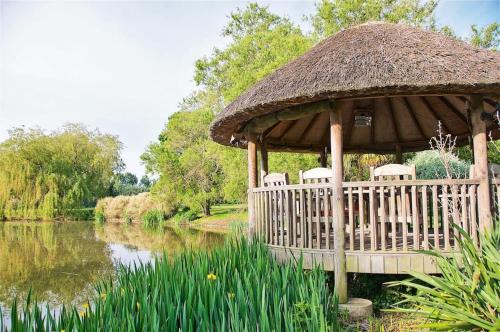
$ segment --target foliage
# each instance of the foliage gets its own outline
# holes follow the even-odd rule
[[[113,181],[111,191],[111,196],[121,196],[119,195],[129,196],[136,195],[143,192],[149,191],[151,185],[151,181],[146,175],[142,177],[139,183],[137,176],[129,172],[115,174]]]
[[[94,219],[96,223],[96,224],[101,225],[105,223],[106,219],[105,215],[103,211],[98,210],[98,211],[95,212]]]
[[[105,196],[109,187],[113,174],[121,169],[122,163],[119,153],[121,149],[121,144],[115,136],[103,134],[96,130],[91,131],[79,124],[68,124],[59,130],[49,133],[36,129],[15,128],[9,131],[9,138],[0,144],[0,214],[6,218],[43,219],[51,219],[59,216],[63,216],[70,210],[93,206],[98,198]]]
[[[307,51],[312,45],[311,40],[302,33],[299,27],[292,23],[289,19],[270,13],[268,8],[255,3],[249,3],[245,9],[238,9],[230,15],[229,21],[223,31],[223,36],[229,38],[229,45],[224,49],[216,48],[212,54],[197,61],[195,67],[195,82],[220,95],[225,103],[232,101],[241,93],[282,65]]]
[[[150,229],[157,229],[165,219],[163,212],[161,210],[153,209],[155,210],[150,210],[143,214],[141,218],[141,222],[144,227]]]
[[[411,271],[412,279],[391,283],[390,286],[400,286],[409,287],[417,291],[417,295],[402,294],[404,300],[396,304],[396,306],[411,304],[412,308],[398,308],[397,311],[416,314],[424,317],[430,321],[422,326],[435,330],[472,330],[479,329],[489,331],[495,331],[500,329],[500,228],[498,227],[480,236],[481,247],[477,248],[468,234],[456,225],[461,235],[457,238],[459,242],[460,254],[446,255],[438,251],[423,251],[429,255],[435,257],[437,265],[442,272],[441,276],[433,276]]]
[[[321,39],[325,38],[351,26],[364,23],[370,21],[383,21],[395,23],[403,23],[416,26],[431,28],[435,28],[435,21],[434,12],[438,3],[438,0],[427,0],[423,1],[409,0],[323,0],[316,4],[316,12],[310,18],[313,26],[316,39]]]
[[[81,208],[79,209],[70,209],[65,211],[65,216],[64,214],[65,219],[71,220],[74,221],[89,221],[94,219],[94,208]]]
[[[151,193],[165,201],[175,202],[196,211],[202,211],[206,215],[210,215],[210,206],[219,201],[222,195],[220,190],[223,179],[219,156],[221,147],[209,139],[208,130],[209,125],[213,118],[213,111],[212,96],[205,94],[195,94],[181,104],[180,111],[173,114],[169,119],[165,128],[160,135],[158,142],[149,145],[146,152],[141,156],[146,166],[147,171],[159,175],[157,182],[153,185]]]
[[[271,258],[266,247],[258,242],[249,243],[244,239],[239,239],[209,253],[188,251],[178,256],[157,260],[153,263],[131,267],[121,267],[116,282],[109,281],[97,285],[97,297],[80,313],[76,307],[65,308],[59,317],[54,317],[50,309],[40,310],[36,304],[28,301],[22,313],[17,313],[15,306],[12,307],[12,331],[33,330],[36,325],[39,331],[87,331],[100,330],[119,331],[123,330],[174,331],[247,331],[251,330],[270,331],[338,331],[340,327],[337,320],[338,305],[327,289],[327,274],[318,268],[308,272],[302,270],[302,259],[297,264],[289,263],[283,266]]]
[[[495,22],[480,28],[476,25],[471,25],[471,30],[472,34],[470,38],[470,43],[478,47],[496,50],[498,50],[500,45],[500,23]]]
[[[417,179],[441,179],[448,178],[446,169],[442,159],[437,151],[431,150],[416,153],[414,157],[408,161],[408,164],[414,164],[416,167]],[[460,159],[456,156],[450,153],[448,154],[449,166],[452,178],[468,178],[469,175],[470,163],[467,162]]]

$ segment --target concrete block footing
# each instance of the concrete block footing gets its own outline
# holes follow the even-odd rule
[[[372,303],[370,300],[358,298],[349,298],[347,303],[341,304],[339,306],[341,312],[347,312],[350,320],[361,320],[368,317],[372,315],[373,309]]]

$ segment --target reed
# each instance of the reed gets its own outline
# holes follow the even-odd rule
[[[388,283],[391,286],[402,286],[415,291],[401,294],[403,300],[395,304],[396,309],[391,311],[413,314],[422,317],[427,321],[419,327],[434,330],[443,330],[447,331],[456,330],[475,330],[500,331],[500,228],[498,227],[485,234],[481,234],[481,245],[478,249],[468,234],[458,226],[454,225],[458,230],[460,234],[457,238],[460,249],[460,254],[446,255],[438,251],[422,251],[435,258],[441,274],[433,276],[415,272],[411,272],[412,279]]]
[[[209,253],[189,250],[177,256],[159,259],[153,263],[136,265],[132,267],[121,266],[116,281],[102,282],[96,285],[97,296],[82,309],[73,306],[65,308],[58,317],[54,317],[49,307],[42,310],[28,298],[23,311],[17,312],[14,304],[12,308],[12,331],[97,331],[228,331],[338,331],[340,327],[337,320],[338,306],[334,296],[328,290],[326,273],[319,268],[311,271],[302,271],[302,259],[295,265],[291,263],[282,265],[272,259],[266,247],[259,241],[248,242],[244,239],[230,241]]]

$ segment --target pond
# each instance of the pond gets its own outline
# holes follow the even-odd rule
[[[62,304],[73,304],[80,305],[93,295],[93,283],[106,278],[112,278],[119,264],[130,264],[149,261],[161,255],[165,251],[171,255],[190,248],[204,250],[209,250],[223,243],[225,237],[224,233],[202,231],[197,229],[181,227],[168,227],[158,231],[147,231],[139,225],[107,224],[98,227],[90,222],[0,222],[0,307],[6,320],[9,313],[8,309],[14,298],[24,301],[30,289],[39,302],[57,308]]]

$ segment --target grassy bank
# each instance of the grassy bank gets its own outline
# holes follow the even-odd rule
[[[301,265],[280,265],[271,258],[266,247],[256,241],[250,244],[243,240],[229,242],[210,253],[189,251],[181,254],[172,259],[161,259],[152,264],[138,266],[135,270],[124,267],[120,270],[116,283],[106,282],[96,285],[97,297],[82,309],[74,307],[66,308],[59,317],[53,317],[49,308],[42,313],[34,303],[27,303],[23,313],[16,312],[14,303],[12,313],[12,331],[34,330],[39,331],[92,331],[99,330],[108,331],[137,330],[144,331],[256,331],[320,331],[339,330],[337,310],[334,299],[327,287],[327,274],[319,270],[303,271]]]

